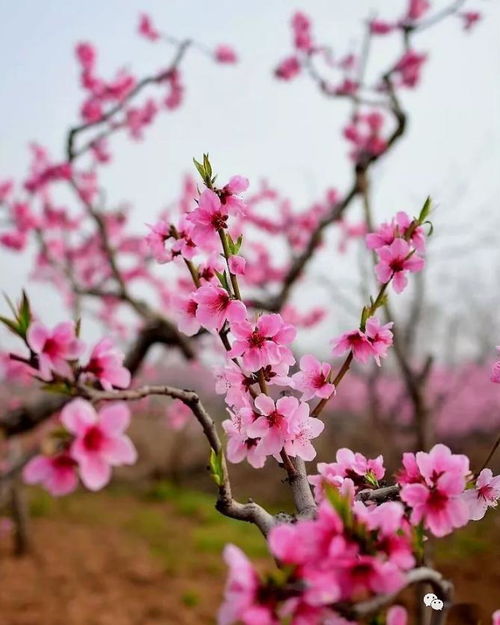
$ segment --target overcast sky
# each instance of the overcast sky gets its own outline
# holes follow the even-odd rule
[[[140,73],[149,73],[167,65],[172,51],[161,45],[152,45],[135,35],[139,11],[147,11],[162,30],[178,37],[191,37],[211,47],[223,41],[235,46],[242,61],[236,66],[218,66],[199,54],[191,53],[183,67],[186,95],[182,109],[160,117],[141,144],[118,140],[114,145],[115,163],[102,175],[111,204],[129,200],[134,207],[134,224],[140,229],[178,191],[181,175],[190,169],[192,157],[208,150],[222,178],[234,173],[245,174],[253,182],[264,176],[289,196],[299,208],[331,186],[344,190],[350,181],[350,164],[345,156],[347,148],[339,133],[348,113],[347,104],[322,97],[305,77],[288,85],[275,81],[271,70],[290,49],[289,19],[294,9],[305,9],[313,19],[318,41],[329,42],[339,54],[361,39],[363,17],[373,12],[390,17],[401,13],[406,0],[311,0],[297,4],[286,0],[146,0],[0,0],[0,71],[2,90],[0,101],[0,178],[24,176],[28,157],[27,144],[33,139],[47,147],[56,159],[62,157],[65,132],[75,122],[82,97],[73,52],[75,41],[92,41],[99,50],[99,71],[109,76],[123,64]],[[411,116],[407,137],[388,158],[378,165],[374,183],[374,204],[378,219],[402,209],[414,212],[429,192],[440,204],[438,224],[452,221],[465,224],[465,236],[496,223],[500,134],[500,3],[492,1],[474,0],[469,4],[486,15],[473,34],[463,33],[457,18],[418,36],[416,48],[431,53],[420,89],[404,92],[404,104]],[[26,279],[28,261],[0,250],[1,289],[15,296]],[[47,320],[61,315],[56,298],[47,297],[47,289],[33,289],[38,311]],[[377,40],[370,67],[391,58],[392,44],[382,38]],[[470,264],[448,264],[444,274],[453,278],[457,272],[472,271]],[[469,227],[471,209],[479,222]]]

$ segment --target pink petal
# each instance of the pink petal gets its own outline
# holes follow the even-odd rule
[[[48,330],[42,324],[38,322],[33,322],[30,326],[27,333],[27,338],[29,346],[33,349],[34,352],[38,353],[42,350],[45,343],[49,335]]]
[[[128,426],[130,422],[130,412],[128,407],[125,402],[119,402],[106,406],[100,410],[99,415],[100,424],[103,431],[108,434],[118,434],[123,432]]]
[[[101,489],[109,482],[111,475],[111,468],[105,460],[96,454],[88,454],[85,458],[80,461],[80,474],[83,484],[89,489],[95,491]]]
[[[50,459],[42,455],[38,455],[29,461],[23,469],[23,480],[29,484],[34,484],[43,482],[50,476],[52,469]]]
[[[122,437],[111,438],[107,439],[103,446],[102,454],[110,465],[134,464],[137,459],[137,452],[131,440],[126,436],[120,436]]]
[[[255,405],[259,411],[266,415],[271,414],[275,409],[275,405],[273,400],[269,396],[264,394],[260,394],[255,400]]]
[[[96,423],[98,418],[95,410],[89,402],[79,398],[69,403],[62,409],[60,419],[64,426],[72,433],[78,435],[83,435],[88,427],[88,426]]]

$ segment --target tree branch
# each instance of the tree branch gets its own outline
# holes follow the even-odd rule
[[[440,625],[445,622],[447,612],[451,606],[453,595],[453,587],[452,583],[444,579],[440,573],[428,567],[420,567],[409,572],[406,577],[405,588],[418,583],[429,583],[438,597],[444,602],[443,611],[435,611],[435,616],[434,625]],[[350,611],[351,616],[355,618],[362,618],[376,613],[384,607],[392,603],[402,590],[401,588],[398,592],[389,594],[379,595],[369,600],[354,605]]]
[[[80,387],[81,394],[93,402],[113,400],[120,400],[131,401],[154,395],[166,396],[180,400],[189,407],[202,428],[212,450],[220,457],[222,474],[220,483],[218,487],[219,492],[216,507],[223,515],[239,520],[250,522],[256,525],[265,537],[276,522],[275,518],[263,508],[252,501],[244,504],[233,499],[228,469],[222,445],[214,422],[202,403],[198,395],[192,391],[169,386],[160,386],[152,385],[135,389],[122,391],[96,391],[87,387]]]
[[[156,84],[168,78],[177,68],[191,44],[191,40],[188,39],[177,43],[177,51],[172,61],[167,69],[157,74],[143,78],[127,94],[123,99],[110,109],[97,120],[81,124],[70,129],[67,139],[66,146],[66,157],[69,163],[89,150],[95,142],[109,134],[114,129],[109,129],[95,137],[81,148],[77,150],[75,147],[76,140],[80,134],[90,129],[98,127],[109,121],[120,112],[124,109],[125,105],[143,90],[147,86],[151,84]]]
[[[150,348],[155,344],[160,344],[178,347],[186,359],[190,360],[195,357],[195,353],[188,339],[181,335],[175,327],[165,320],[161,321],[156,320],[144,326],[126,355],[123,365],[131,372],[132,376],[137,373]],[[0,430],[4,436],[9,437],[30,431],[39,425],[61,409],[71,398],[65,395],[46,395],[37,401],[14,409],[0,417]]]

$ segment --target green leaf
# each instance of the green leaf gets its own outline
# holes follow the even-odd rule
[[[374,472],[368,471],[365,475],[365,481],[370,485],[375,488],[379,488],[379,484],[378,481],[373,473]]]
[[[225,234],[228,249],[230,253],[230,255],[233,255],[234,253],[234,247],[235,245],[230,234],[229,233]]]
[[[216,273],[220,283],[225,290],[229,292],[230,292],[230,289],[228,280],[226,272],[224,271],[223,273],[217,272]]]
[[[233,252],[236,256],[239,252],[243,241],[243,235],[240,235],[234,245],[234,252]]]
[[[422,225],[427,219],[431,211],[432,207],[432,201],[429,195],[426,199],[424,204],[421,210],[417,221],[419,225]]]
[[[199,173],[203,180],[205,180],[206,176],[204,166],[200,163],[194,158],[193,157],[193,161]]]
[[[212,176],[212,167],[210,162],[208,153],[203,155],[203,164],[205,172],[207,178],[211,180]]]
[[[367,319],[370,317],[372,308],[373,308],[373,303],[371,300],[371,305],[370,307],[364,306],[362,310],[360,325],[362,331],[365,329]]]
[[[75,334],[77,338],[80,338],[81,328],[81,318],[78,318],[75,323]]]
[[[32,319],[31,309],[29,300],[25,291],[23,289],[21,301],[19,307],[17,318],[18,319],[19,327],[23,337],[25,337],[28,329],[31,323]]]
[[[215,482],[218,487],[222,486],[224,481],[223,477],[222,462],[222,449],[217,454],[212,448],[210,455],[210,465],[211,475]]]
[[[9,330],[18,336],[22,336],[21,330],[16,322],[2,316],[0,316],[0,322],[7,326]]]
[[[54,383],[49,383],[42,385],[41,389],[46,391],[58,394],[68,395],[72,394],[71,388],[64,382],[52,382]]]

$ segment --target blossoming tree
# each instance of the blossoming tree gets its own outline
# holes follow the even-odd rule
[[[140,18],[139,31],[146,39],[174,46],[174,56],[168,68],[140,79],[123,70],[109,81],[98,74],[95,48],[86,42],[76,48],[85,98],[81,108],[82,122],[68,131],[65,160],[54,162],[43,148],[34,145],[31,169],[19,190],[10,180],[1,185],[0,197],[8,218],[8,227],[1,236],[2,245],[21,252],[31,236],[38,246],[35,277],[53,282],[63,294],[75,318],[51,327],[39,320],[26,293],[1,321],[19,339],[19,349],[9,354],[9,374],[37,379],[51,399],[13,409],[0,423],[8,439],[56,415],[41,447],[5,468],[3,481],[21,470],[26,483],[40,483],[56,497],[73,491],[80,481],[89,490],[100,490],[110,481],[113,467],[135,463],[138,453],[126,433],[130,419],[129,403],[153,396],[175,399],[178,414],[197,420],[210,448],[210,470],[217,489],[216,507],[225,516],[255,524],[266,539],[278,570],[261,577],[238,547],[227,545],[224,555],[230,570],[219,621],[222,625],[339,624],[384,617],[390,625],[405,623],[407,616],[396,597],[406,586],[430,584],[436,622],[444,622],[452,600],[452,584],[425,562],[425,539],[444,536],[484,516],[500,497],[500,478],[487,468],[498,441],[481,467],[470,468],[469,458],[429,439],[425,388],[398,341],[398,328],[390,317],[389,298],[397,297],[423,268],[433,202],[429,198],[410,215],[400,211],[387,224],[375,225],[370,209],[369,178],[372,165],[388,153],[405,132],[406,116],[398,97],[401,89],[416,87],[427,56],[413,48],[416,33],[458,16],[469,31],[480,15],[463,9],[460,0],[435,13],[427,0],[410,0],[405,14],[395,22],[369,19],[362,52],[337,58],[329,47],[315,42],[309,17],[299,12],[292,19],[294,53],[279,64],[274,74],[284,81],[306,72],[327,97],[349,99],[353,112],[344,130],[353,164],[353,184],[343,195],[329,190],[325,199],[301,214],[294,214],[269,186],[249,194],[249,181],[240,174],[220,183],[207,154],[195,164],[199,178],[186,180],[180,202],[143,233],[129,235],[124,213],[103,209],[98,174],[111,157],[110,139],[120,131],[139,139],[162,109],[171,110],[181,104],[184,92],[180,65],[188,51],[199,52],[221,63],[235,63],[238,56],[227,44],[209,52],[204,45],[163,34],[145,14]],[[325,408],[342,394],[352,363],[380,365],[394,348],[415,412],[420,451],[405,452],[396,475],[387,475],[382,455],[372,459],[346,448],[338,449],[333,460],[308,470],[305,464],[316,458],[315,442],[324,429]],[[288,296],[321,246],[323,231],[342,218],[356,197],[363,200],[365,222],[345,235],[363,237],[374,261],[373,276],[377,287],[359,312],[359,325],[331,339],[332,363],[305,353],[297,364],[293,346],[299,326],[312,326],[323,314],[316,309],[303,316],[288,305]],[[158,343],[174,347],[190,360],[207,354],[216,365],[215,389],[225,399],[224,439],[197,391],[167,385],[137,385],[134,378],[151,345]],[[294,510],[274,515],[254,501],[239,502],[232,493],[229,465],[246,461],[256,470],[273,462],[289,489]],[[89,347],[80,339],[83,301],[95,300],[99,317],[113,330],[129,338],[134,328],[119,315],[130,308],[140,323],[126,357],[108,337]],[[403,46],[400,54],[373,85],[366,83],[364,72],[371,39],[393,35]],[[290,255],[281,267],[262,241],[263,232],[285,240]],[[78,210],[59,209],[55,199],[61,185],[73,192]],[[279,209],[273,216],[259,214],[258,205],[263,199],[276,201]],[[136,293],[144,282],[157,296],[153,304]],[[149,88],[161,93],[136,103]],[[164,266],[165,274],[154,271],[156,263]],[[496,364],[491,381],[500,381]]]

